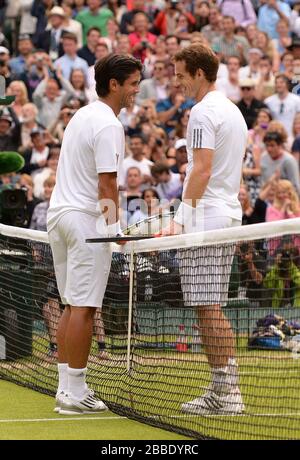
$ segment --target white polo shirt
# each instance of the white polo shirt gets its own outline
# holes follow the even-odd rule
[[[52,229],[63,215],[69,211],[76,210],[99,217],[99,212],[95,210],[98,202],[98,173],[117,172],[119,178],[120,165],[123,161],[125,146],[125,140],[123,127],[111,108],[102,101],[98,100],[77,111],[68,124],[65,131],[57,171],[56,184],[51,197],[47,219],[48,232]]]
[[[265,103],[270,110],[274,119],[282,123],[288,133],[288,135],[292,135],[292,131],[293,123],[296,113],[300,112],[300,99],[298,95],[292,93],[288,93],[288,94],[284,99],[280,99],[279,96],[275,94],[265,99]]]
[[[238,196],[240,186],[242,167],[247,141],[248,130],[244,119],[240,111],[235,104],[218,91],[211,91],[198,103],[193,107],[191,111],[187,129],[187,144],[188,162],[186,180],[185,178],[183,197],[193,166],[193,149],[210,149],[214,150],[211,176],[205,191],[200,201],[199,206],[203,205],[205,209],[212,208],[216,208],[216,215],[230,217],[238,220],[242,220],[242,211]]]

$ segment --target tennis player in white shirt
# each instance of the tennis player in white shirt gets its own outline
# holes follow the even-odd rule
[[[218,59],[210,48],[197,44],[185,48],[175,55],[175,73],[178,85],[182,88],[186,96],[193,98],[197,101],[191,112],[187,129],[187,143],[188,161],[187,174],[184,185],[183,200],[170,226],[162,231],[163,236],[207,230],[219,229],[241,225],[242,213],[238,197],[241,178],[242,165],[247,139],[247,126],[239,109],[221,93],[215,90],[215,84],[218,68]],[[220,247],[188,249],[179,251],[181,282],[185,305],[195,307],[198,313],[199,328],[203,344],[211,370],[212,379],[211,383],[204,393],[199,389],[199,397],[182,405],[183,412],[199,414],[230,414],[243,412],[244,406],[238,383],[238,372],[235,354],[235,340],[230,323],[224,315],[221,307],[226,304],[231,265],[234,252],[234,245]]]
[[[98,233],[113,237],[121,232],[118,213],[118,178],[125,147],[124,130],[117,117],[121,109],[132,104],[138,91],[142,67],[141,62],[130,56],[110,55],[95,63],[96,91],[100,99],[76,111],[65,130],[57,172],[56,184],[51,198],[47,221],[48,231],[59,292],[65,308],[59,323],[57,333],[59,382],[56,397],[55,411],[65,415],[92,413],[107,409],[104,403],[96,398],[92,390],[87,387],[86,381],[87,363],[92,340],[93,328],[93,320],[97,307],[101,308],[111,264],[110,244],[87,244],[85,239],[94,237]]]

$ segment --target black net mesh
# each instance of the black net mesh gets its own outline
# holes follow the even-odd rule
[[[130,254],[115,251],[102,311],[97,310],[94,322],[94,336],[88,367],[88,383],[113,411],[134,419],[196,438],[241,439],[300,439],[300,277],[299,236],[294,232],[289,235],[272,237],[257,240],[178,249],[134,253],[132,312],[129,323]],[[0,235],[0,377],[51,395],[55,394],[57,386],[57,366],[56,330],[62,309],[57,288],[49,245],[38,241]],[[217,398],[210,397],[220,389]],[[131,328],[128,341],[128,329],[131,322]]]

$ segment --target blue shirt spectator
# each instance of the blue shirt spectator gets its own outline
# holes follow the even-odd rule
[[[55,69],[60,68],[65,79],[69,79],[73,69],[82,69],[84,73],[87,81],[88,75],[88,69],[89,67],[86,61],[77,55],[77,38],[74,34],[70,33],[65,33],[62,39],[63,45],[64,55],[57,59],[54,64]]]
[[[258,21],[257,25],[259,29],[267,33],[271,39],[278,38],[278,33],[276,29],[277,23],[280,18],[285,18],[287,21],[291,15],[291,10],[289,5],[279,0],[267,0],[266,4],[260,7],[258,15]]]

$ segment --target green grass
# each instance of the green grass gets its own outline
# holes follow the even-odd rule
[[[53,412],[54,402],[53,398],[25,388],[0,380],[0,440],[175,440],[188,439],[182,436],[117,416],[110,412],[95,415],[74,417],[60,416]]]
[[[181,433],[189,433],[196,432],[204,436],[228,439],[300,439],[300,359],[295,359],[291,353],[283,351],[247,350],[245,337],[238,340],[238,354],[240,385],[246,407],[245,415],[238,416],[211,416],[207,417],[189,416],[182,414],[180,407],[182,403],[199,396],[210,381],[210,372],[205,356],[201,353],[178,353],[174,350],[166,351],[145,350],[135,349],[131,359],[131,371],[127,373],[125,355],[114,353],[114,358],[123,356],[123,359],[99,363],[96,359],[89,363],[88,382],[101,398],[110,403],[114,412],[146,420],[159,426],[172,426]],[[33,357],[15,362],[0,362],[0,376],[22,382],[26,385],[38,387],[41,391],[55,392],[57,379],[56,364],[44,361],[44,354],[48,341],[46,337],[35,337]],[[36,393],[37,397],[44,397]]]

